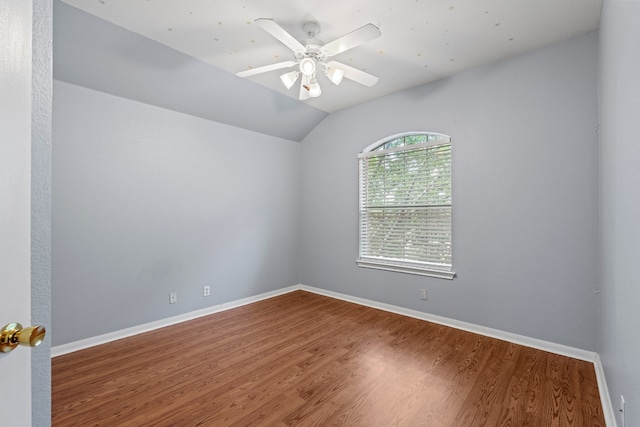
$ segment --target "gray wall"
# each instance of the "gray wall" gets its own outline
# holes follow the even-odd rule
[[[387,97],[330,115],[302,141],[302,226],[301,283],[588,350],[596,350],[598,267],[598,152],[597,139],[597,33],[593,32],[560,44]],[[357,247],[357,153],[376,140],[399,132],[425,130],[451,135],[453,146],[453,265],[458,277],[451,281],[356,267]],[[429,301],[420,301],[420,287],[428,289]]]
[[[640,36],[640,2],[605,1],[601,20],[600,41],[600,68],[601,222],[601,277],[602,295],[601,314],[602,318],[600,352],[614,409],[619,409],[620,395],[624,395],[626,402],[626,426],[640,426],[640,370],[637,365],[640,358],[640,312],[638,305],[640,298],[640,201],[638,186],[640,179],[640,81],[637,76],[640,65],[640,52],[637,47]]]
[[[59,81],[54,81],[52,260],[52,303],[53,345],[59,345],[296,284],[298,280],[299,183],[299,143],[249,131],[116,97]],[[212,285],[212,295],[206,299],[202,295],[203,285]],[[178,292],[178,303],[169,305],[170,291]]]

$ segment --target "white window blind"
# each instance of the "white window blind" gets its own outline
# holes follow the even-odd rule
[[[396,136],[370,148],[359,155],[360,252],[357,264],[363,267],[377,268],[453,279],[452,267],[451,174],[451,145],[449,137],[441,134],[422,134]]]

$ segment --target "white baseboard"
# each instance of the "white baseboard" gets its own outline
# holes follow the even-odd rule
[[[310,292],[315,293],[358,304],[439,324],[463,330],[533,348],[593,363],[596,357],[596,353],[521,335],[511,333],[465,322],[387,304],[316,288],[304,285],[300,285],[300,289]]]
[[[52,347],[51,352],[51,357],[55,357],[81,350],[139,334],[205,316],[256,302],[301,289],[298,285],[277,290],[209,307],[195,311],[148,323],[81,340],[65,344]]]
[[[610,427],[616,427],[615,412],[612,407],[604,374],[603,366],[597,353],[525,336],[413,310],[309,286],[302,284],[285,288],[183,314],[106,334],[53,347],[50,354],[55,357],[157,329],[241,306],[298,290],[302,290],[337,299],[443,325],[545,351],[593,363],[595,370],[605,418],[606,425]]]
[[[52,352],[52,358],[61,355],[113,341],[212,314],[298,290],[302,290],[358,304],[447,326],[550,352],[594,363],[597,357],[596,353],[521,335],[511,333],[465,322],[422,312],[339,293],[305,285],[297,285],[209,307],[199,310],[101,335],[53,347]]]
[[[600,358],[598,354],[596,354],[594,365],[598,386],[600,396],[606,425],[609,427],[617,427],[616,412],[613,407],[605,377],[604,368]]]

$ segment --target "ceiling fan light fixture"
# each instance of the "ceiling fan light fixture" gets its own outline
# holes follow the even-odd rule
[[[289,89],[294,85],[298,78],[300,73],[299,71],[291,71],[280,76],[281,80],[288,90]]]
[[[328,67],[325,73],[329,80],[336,85],[340,84],[344,76],[344,70],[338,68]]]
[[[309,88],[308,92],[310,97],[318,97],[320,96],[322,92],[320,86],[315,78],[310,81]]]
[[[303,30],[309,38],[304,45],[273,20],[268,18],[258,18],[254,22],[292,51],[294,59],[289,60],[241,71],[235,74],[239,77],[249,77],[276,70],[298,68],[280,75],[281,80],[287,89],[293,88],[297,80],[301,80],[298,99],[303,101],[321,95],[322,91],[316,77],[320,69],[334,85],[339,85],[345,77],[357,83],[370,87],[377,83],[377,77],[343,63],[332,61],[327,62],[327,58],[337,55],[381,36],[379,27],[370,23],[365,25],[326,44],[316,38],[320,28],[318,24],[314,22],[303,23]]]
[[[316,69],[316,63],[312,58],[308,57],[301,60],[299,65],[300,71],[300,72],[304,74],[304,75],[311,76],[315,73]]]

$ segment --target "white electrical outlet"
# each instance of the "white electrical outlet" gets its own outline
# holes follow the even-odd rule
[[[169,303],[172,304],[177,302],[177,293],[175,292],[171,292],[170,294]]]
[[[421,299],[423,300],[427,300],[427,290],[425,289],[421,289]]]
[[[206,298],[206,296],[210,296],[211,290],[210,286],[208,285],[203,287],[203,294]]]
[[[621,427],[624,427],[625,423],[625,413],[624,415],[625,409],[625,400],[623,396],[624,395],[620,395],[620,406],[619,411],[620,413]]]

